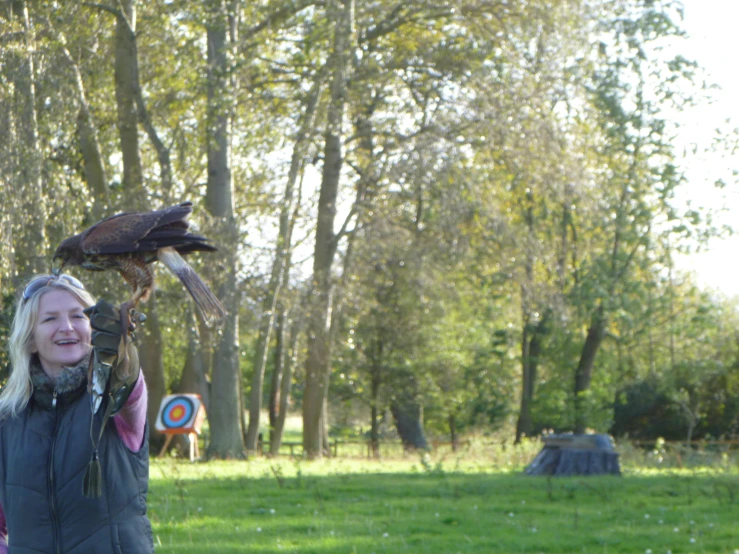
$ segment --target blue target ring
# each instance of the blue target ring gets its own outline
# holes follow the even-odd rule
[[[163,409],[161,419],[166,429],[176,429],[184,427],[193,417],[195,410],[193,401],[187,397],[176,397],[167,402]]]

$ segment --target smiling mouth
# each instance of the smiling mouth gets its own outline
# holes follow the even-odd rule
[[[74,345],[78,343],[80,341],[74,340],[61,340],[63,341],[58,341],[54,343],[59,346],[63,346]]]

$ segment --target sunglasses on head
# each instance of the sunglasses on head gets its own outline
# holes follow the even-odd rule
[[[69,275],[63,274],[58,276],[48,275],[38,277],[34,279],[28,284],[23,293],[22,301],[25,302],[41,289],[55,282],[64,282],[80,290],[85,290],[84,285],[77,279]]]

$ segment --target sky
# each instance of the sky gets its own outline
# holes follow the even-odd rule
[[[709,145],[716,128],[732,129],[739,126],[739,31],[736,24],[739,19],[739,0],[683,0],[684,10],[683,28],[689,36],[674,46],[687,58],[695,60],[705,70],[707,81],[716,84],[721,88],[711,93],[713,100],[711,104],[703,104],[677,116],[682,127],[677,140],[681,150],[685,149],[687,153],[681,164],[689,180],[680,196],[681,201],[714,208],[726,208],[719,218],[720,223],[734,224],[739,212],[739,187],[730,183],[722,190],[716,190],[711,184],[722,176],[729,182],[732,168],[739,168],[739,156],[693,154],[692,146],[703,147]],[[739,235],[710,241],[706,251],[682,258],[676,262],[681,269],[695,272],[698,281],[703,287],[718,290],[731,297],[739,295]]]

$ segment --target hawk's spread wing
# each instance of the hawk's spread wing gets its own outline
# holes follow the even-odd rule
[[[188,223],[184,220],[192,211],[191,203],[187,202],[164,210],[141,213],[121,213],[101,221],[82,233],[80,247],[85,254],[116,254],[136,252],[153,252],[163,247],[173,246],[179,250],[187,252],[197,249],[208,250],[215,250],[215,248],[207,244],[204,237],[188,234]],[[192,242],[197,243],[198,248]]]

